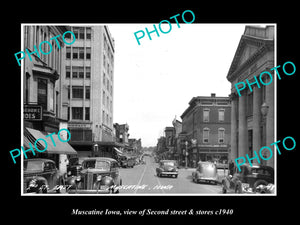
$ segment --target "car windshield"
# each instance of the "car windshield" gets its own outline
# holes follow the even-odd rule
[[[43,169],[43,162],[41,161],[24,161],[24,172],[38,171],[42,171]]]
[[[89,161],[84,161],[83,164],[82,163],[84,169],[90,168],[97,169],[105,170],[109,170],[110,166],[109,168],[109,163],[106,161],[101,161],[91,160],[87,160]]]
[[[175,162],[171,161],[166,161],[168,162],[163,162],[162,165],[165,166],[175,166]]]

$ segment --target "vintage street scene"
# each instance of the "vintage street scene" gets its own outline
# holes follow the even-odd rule
[[[277,78],[276,73],[291,73],[291,62],[276,68],[276,24],[192,24],[192,12],[188,10],[183,24],[169,23],[169,33],[167,24],[62,24],[22,24],[22,51],[15,55],[22,72],[22,149],[21,170],[22,195],[186,195],[276,195],[276,155],[275,144],[276,86],[274,82]],[[137,30],[139,38],[137,43]]]

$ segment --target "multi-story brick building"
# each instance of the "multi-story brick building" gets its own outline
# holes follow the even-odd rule
[[[193,97],[189,103],[189,107],[184,112],[181,116],[182,120],[182,131],[180,135],[181,142],[182,154],[188,161],[188,166],[194,167],[199,160],[204,161],[210,161],[223,163],[227,163],[230,138],[230,131],[231,107],[229,97],[217,97],[212,93],[210,97],[203,96]]]

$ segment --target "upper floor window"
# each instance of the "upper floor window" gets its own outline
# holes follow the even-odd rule
[[[203,109],[203,122],[209,122],[209,116],[210,110],[208,109]]]
[[[220,143],[224,143],[225,141],[225,129],[223,128],[219,128],[218,131],[218,142]]]
[[[225,109],[219,109],[218,114],[219,121],[224,121],[225,117]]]
[[[208,128],[204,128],[203,131],[203,143],[209,143],[209,135],[210,129]]]

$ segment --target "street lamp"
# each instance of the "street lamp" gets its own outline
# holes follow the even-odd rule
[[[96,156],[96,152],[97,154],[99,149],[97,148],[99,147],[97,143],[95,143],[93,147],[94,156]]]
[[[188,151],[187,146],[188,148],[188,141],[185,141],[186,150],[185,153],[185,169],[187,169],[187,161]]]

